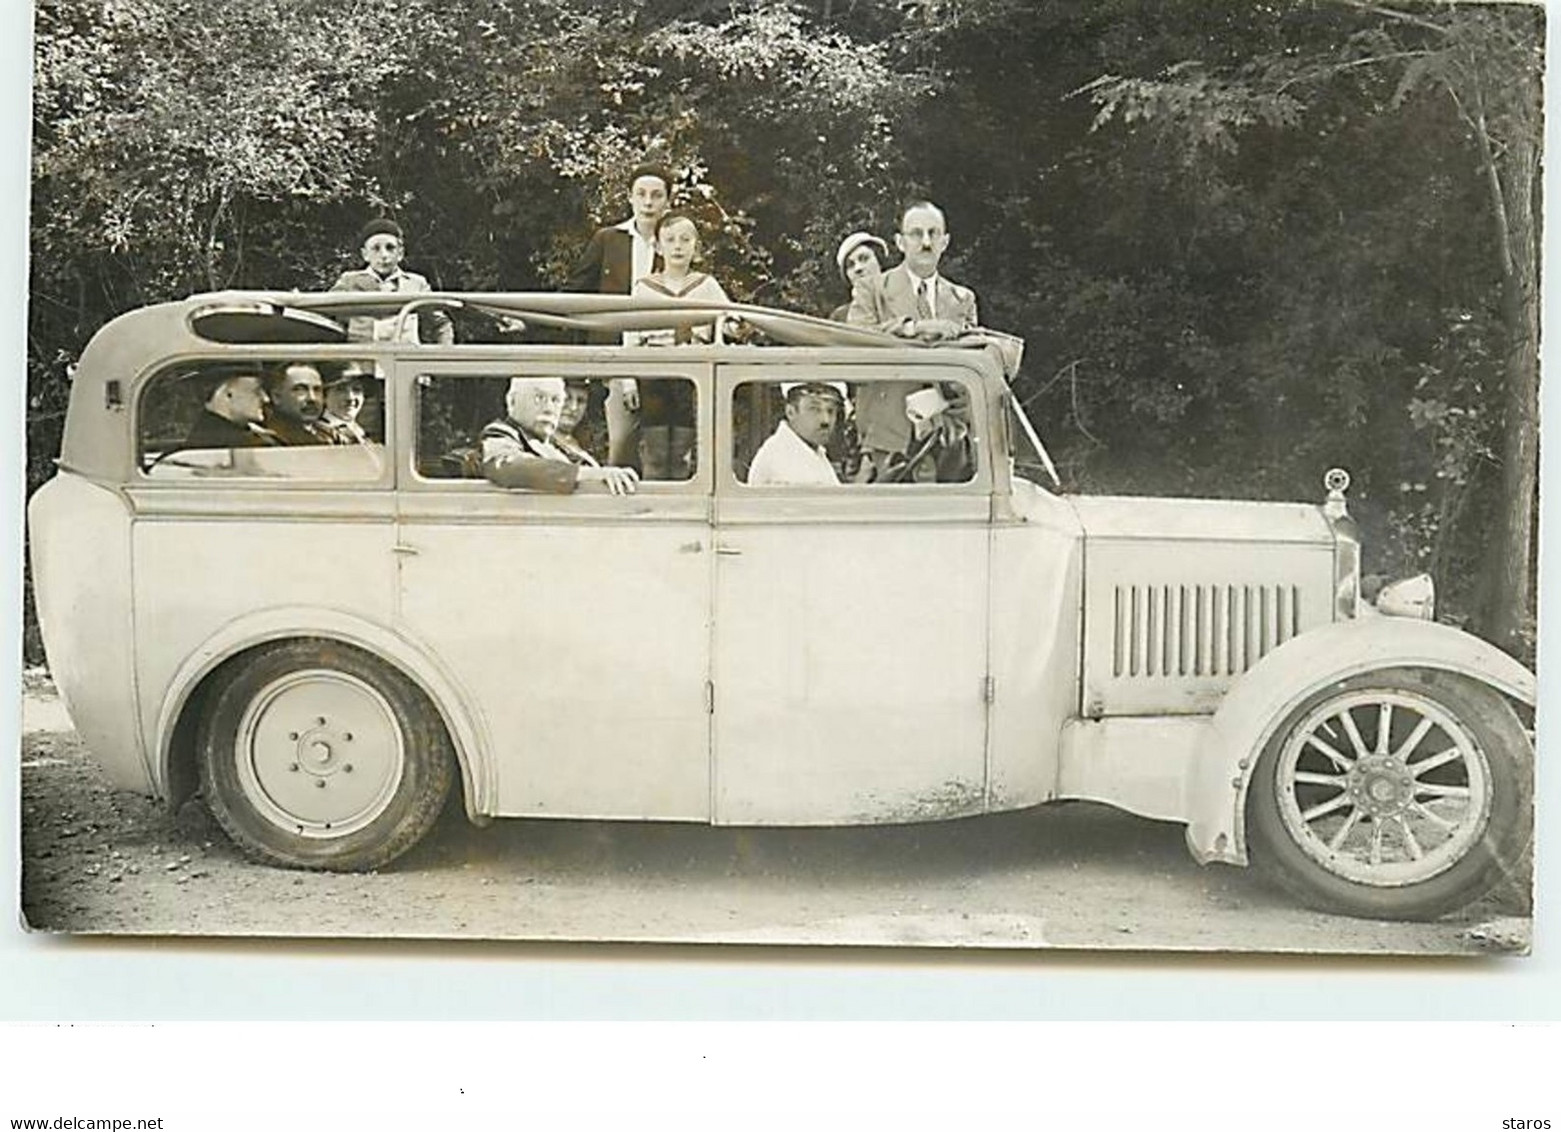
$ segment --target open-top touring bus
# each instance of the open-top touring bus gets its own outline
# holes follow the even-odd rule
[[[931,346],[766,308],[548,294],[363,295],[226,292],[137,310],[104,326],[75,372],[58,471],[28,507],[37,607],[52,672],[83,739],[117,784],[179,804],[198,791],[231,839],[260,861],[292,867],[365,871],[387,865],[426,834],[454,789],[472,820],[555,817],[792,826],[922,822],[1087,798],[1183,825],[1197,860],[1259,865],[1304,902],[1369,917],[1433,917],[1477,899],[1524,859],[1531,833],[1533,675],[1494,647],[1432,619],[1432,589],[1422,577],[1362,595],[1359,540],[1338,470],[1314,503],[1059,495],[1046,453],[1008,386],[1019,352],[999,337]],[[684,459],[623,495],[581,477],[570,491],[502,487],[483,475],[481,437],[518,376],[633,387],[683,405]],[[800,484],[749,482],[749,468],[799,383],[920,406],[915,435],[959,440],[960,459],[919,444],[886,476]],[[363,392],[355,444],[228,444],[196,426],[218,390],[241,391],[301,365],[330,380],[356,366]],[[350,318],[409,319],[430,304],[493,324],[489,342],[347,341]],[[579,344],[580,332],[639,332],[715,322],[713,342],[675,346]]]

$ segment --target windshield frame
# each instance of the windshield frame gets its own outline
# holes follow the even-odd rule
[[[1024,479],[1045,490],[1047,486],[1020,472],[1021,456],[1025,455],[1024,448],[1028,447],[1034,455],[1039,456],[1039,465],[1050,477],[1053,488],[1061,489],[1062,483],[1054,462],[1016,395],[1009,388],[1003,400],[1008,411],[1004,414],[1004,421],[1011,478]],[[1017,433],[1012,426],[1016,420],[1020,427]],[[1029,466],[1035,466],[1029,461],[1022,461]]]

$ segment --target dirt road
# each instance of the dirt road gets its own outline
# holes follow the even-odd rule
[[[186,935],[374,936],[677,941],[1098,949],[1217,949],[1351,953],[1471,953],[1482,949],[1478,924],[1514,909],[1494,900],[1455,919],[1429,924],[1383,923],[1322,915],[1296,907],[1244,869],[1196,866],[1185,850],[1181,829],[1087,804],[1056,805],[1018,814],[908,827],[808,830],[737,830],[663,824],[507,821],[480,830],[450,811],[433,836],[387,871],[366,875],[307,874],[259,866],[242,859],[196,804],[174,817],[142,797],[113,790],[92,763],[46,683],[33,678],[24,711],[22,910],[30,927],[52,931]],[[1526,937],[1527,919],[1504,920],[1507,932]]]

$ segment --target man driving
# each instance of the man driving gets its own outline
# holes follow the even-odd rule
[[[784,416],[771,436],[760,446],[751,464],[747,481],[750,486],[785,485],[839,485],[839,480],[824,448],[844,413],[845,389],[840,382],[803,382],[781,385],[785,401]]]

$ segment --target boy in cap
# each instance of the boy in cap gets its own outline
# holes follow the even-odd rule
[[[366,268],[343,272],[332,287],[332,291],[381,292],[410,294],[427,293],[432,289],[423,275],[404,270],[400,265],[405,252],[403,231],[393,220],[375,219],[365,225],[360,234],[360,249]],[[348,341],[389,341],[395,336],[396,319],[355,316],[348,320]],[[430,310],[428,319],[434,339],[438,344],[447,345],[454,343],[454,327],[447,313],[441,310]],[[409,315],[402,325],[401,340],[412,343],[420,342],[419,315]]]

